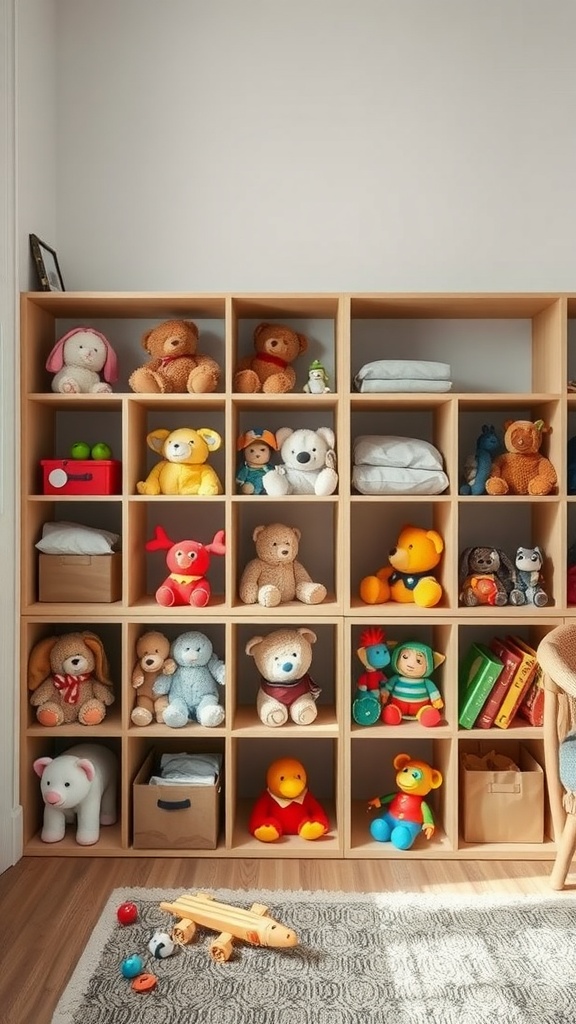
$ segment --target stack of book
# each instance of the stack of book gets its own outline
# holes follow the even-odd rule
[[[523,717],[530,725],[541,726],[543,722],[543,702],[542,673],[536,657],[536,651],[519,637],[508,635],[504,638],[495,637],[490,644],[472,643],[459,667],[459,725],[465,729],[478,728],[488,729],[493,726],[504,729],[508,728],[516,715]]]

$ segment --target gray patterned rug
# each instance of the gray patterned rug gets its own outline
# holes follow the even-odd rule
[[[155,960],[146,948],[151,935],[158,927],[170,931],[175,918],[159,909],[159,902],[174,900],[183,890],[118,889],[113,892],[55,1012],[52,1024],[576,1024],[576,901],[571,892],[537,896],[395,894],[352,894],[320,892],[211,891],[216,899],[248,910],[253,901],[267,904],[271,916],[297,933],[300,944],[290,949],[265,949],[238,942],[228,963],[212,961],[208,950],[215,933],[199,928],[194,941],[165,960]],[[157,990],[144,995],[134,992],[118,968],[123,959],[133,953],[141,954],[145,970],[158,976]],[[117,923],[116,908],[129,898],[140,908],[136,924],[122,927]]]

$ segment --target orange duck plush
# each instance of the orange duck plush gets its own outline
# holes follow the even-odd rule
[[[309,791],[307,785],[307,774],[301,762],[292,758],[281,758],[272,763],[268,769],[266,779],[267,789],[261,794],[253,808],[249,823],[249,832],[262,842],[273,842],[285,835],[299,835],[302,839],[315,840],[325,834],[329,829],[328,817],[321,805]]]

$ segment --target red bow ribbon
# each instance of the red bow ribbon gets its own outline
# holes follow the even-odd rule
[[[160,366],[162,368],[164,367],[173,361],[174,361],[183,357],[180,355],[173,355],[169,356],[161,357]]]
[[[264,353],[260,352],[256,354],[256,359],[262,361],[270,363],[278,366],[283,369],[288,365],[286,361],[280,357],[269,353]]]
[[[56,674],[53,676],[55,688],[62,692],[63,699],[66,703],[71,704],[77,703],[79,696],[79,684],[92,678],[90,672],[78,675],[62,674]]]

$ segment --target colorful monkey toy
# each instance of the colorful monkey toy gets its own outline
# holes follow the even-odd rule
[[[383,671],[390,663],[391,657],[386,641],[384,630],[380,627],[368,627],[360,634],[360,646],[357,650],[357,654],[366,671],[359,678],[352,708],[353,720],[360,725],[371,725],[378,721],[381,716],[384,690],[387,678]]]
[[[377,842],[389,842],[399,850],[409,850],[420,832],[424,832],[427,839],[431,838],[435,830],[434,818],[430,807],[424,798],[430,791],[440,787],[443,781],[442,774],[424,761],[414,760],[408,754],[402,753],[394,757],[393,766],[397,770],[396,782],[400,792],[374,798],[368,802],[368,810],[385,806],[387,809],[383,815],[373,819],[370,825],[370,833]]]
[[[205,545],[193,540],[174,542],[168,538],[162,526],[156,526],[154,538],[146,543],[146,551],[167,550],[166,563],[170,573],[157,590],[155,595],[157,603],[165,607],[181,605],[190,605],[201,608],[208,604],[211,594],[211,587],[206,575],[213,554],[225,555],[225,535],[223,530],[217,531],[211,544]]]
[[[440,710],[445,706],[438,689],[429,677],[434,670],[445,661],[445,656],[437,653],[427,644],[413,641],[401,642],[393,648],[391,655],[391,664],[394,674],[382,686],[382,719],[386,725],[398,725],[403,719],[416,720],[426,727],[437,726],[441,720]]]

